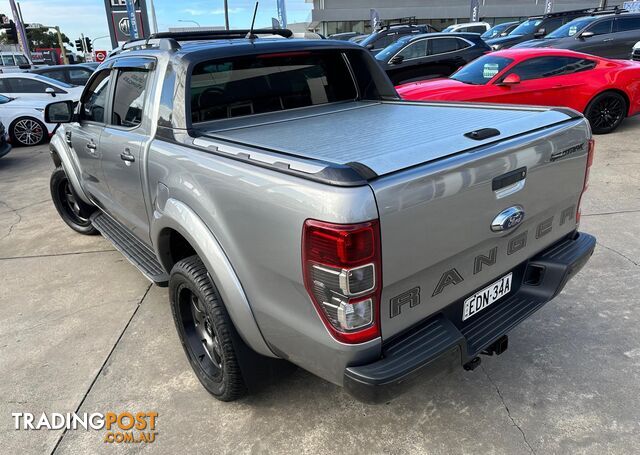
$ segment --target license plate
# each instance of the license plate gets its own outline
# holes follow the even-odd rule
[[[512,273],[509,274],[501,278],[475,294],[464,301],[462,320],[464,321],[485,309],[492,304],[510,292],[512,279]]]

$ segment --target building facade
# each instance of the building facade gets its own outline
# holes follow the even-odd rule
[[[370,10],[374,8],[379,12],[381,21],[389,21],[400,18],[415,17],[418,23],[429,23],[440,30],[453,23],[469,22],[471,4],[470,0],[305,0],[313,4],[311,28],[326,35],[353,31],[363,33],[370,33]],[[493,24],[522,19],[531,16],[543,14],[546,0],[480,0],[480,19]],[[600,5],[600,0],[554,0],[553,11],[557,12],[561,11],[596,7]]]

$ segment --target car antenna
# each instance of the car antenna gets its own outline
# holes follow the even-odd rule
[[[248,39],[252,40],[256,38],[256,37],[253,33],[255,22],[256,17],[259,3],[259,1],[256,1],[254,9],[253,17],[250,29],[245,38]]]

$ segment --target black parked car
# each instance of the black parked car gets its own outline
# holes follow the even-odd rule
[[[75,64],[73,65],[64,65],[48,66],[32,69],[29,72],[43,75],[53,79],[67,83],[76,86],[84,86],[89,78],[96,69],[87,64]]]
[[[414,35],[440,31],[428,24],[423,25],[403,24],[390,24],[385,26],[381,29],[371,34],[358,43],[368,49],[375,54],[404,37]]]
[[[481,38],[479,34],[471,33],[430,33],[402,38],[376,55],[378,61],[385,70],[395,85],[412,81],[447,76],[466,64],[491,50]]]
[[[337,33],[329,36],[329,39],[345,41],[349,41],[352,38],[362,35],[361,33],[353,32],[346,32],[342,33]]]
[[[548,47],[573,50],[607,58],[622,59],[629,59],[632,48],[636,42],[640,41],[640,14],[623,13],[591,16],[578,18],[566,24],[544,38],[525,42],[513,47]]]
[[[12,147],[11,146],[8,142],[8,135],[5,129],[5,126],[0,121],[0,157],[4,156],[10,152]]]
[[[492,28],[481,34],[481,38],[486,40],[503,36],[506,36],[518,26],[520,22],[514,21],[516,22],[507,22],[495,25]]]
[[[548,14],[540,16],[531,17],[518,25],[509,35],[486,40],[486,42],[493,50],[497,50],[509,48],[517,44],[533,39],[542,38],[560,27],[576,18],[591,14],[599,9],[588,9],[574,10]]]

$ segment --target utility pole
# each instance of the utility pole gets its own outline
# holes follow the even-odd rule
[[[59,47],[60,47],[63,61],[64,64],[67,65],[69,64],[69,60],[66,52],[59,27],[60,26],[55,26],[54,28],[56,31]]]
[[[149,8],[149,14],[151,18],[151,23],[152,33],[158,33],[158,28],[157,21],[154,4],[154,0],[147,0],[148,10]]]
[[[228,0],[224,0],[224,7],[225,25],[225,29],[228,30],[230,29],[229,24],[229,17],[228,4]]]

